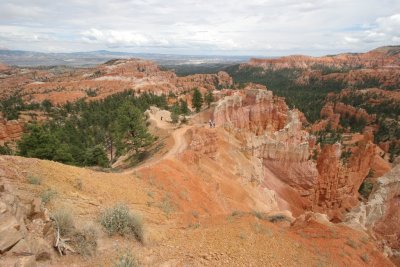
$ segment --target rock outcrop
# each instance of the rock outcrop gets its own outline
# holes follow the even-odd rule
[[[13,120],[9,121],[2,119],[4,120],[0,120],[0,145],[4,145],[5,143],[14,141],[19,140],[22,135],[23,131],[23,124],[16,120]]]
[[[297,111],[290,111],[282,98],[276,97],[265,88],[247,89],[242,92],[238,92],[221,100],[215,108],[213,116],[217,125],[221,125],[243,143],[244,149],[249,155],[262,162],[262,175],[257,179],[266,187],[275,191],[278,195],[281,208],[288,208],[296,214],[300,214],[304,209],[311,206],[311,201],[301,196],[313,195],[306,190],[312,190],[318,175],[314,163],[309,160],[311,148],[315,142],[314,138],[304,131]]]
[[[367,201],[359,204],[359,206],[351,210],[346,216],[346,224],[354,228],[358,229],[360,228],[368,232],[380,243],[380,247],[390,256],[395,256],[400,258],[400,230],[399,226],[400,218],[400,165],[397,165],[388,173],[378,179]]]
[[[316,138],[303,129],[299,114],[296,110],[289,110],[283,99],[276,97],[264,87],[255,89],[248,88],[237,92],[220,100],[214,110],[213,117],[217,125],[221,125],[243,143],[243,151],[262,162],[262,175],[257,179],[266,187],[275,191],[280,198],[279,202],[282,209],[290,209],[296,216],[308,210],[327,214],[330,220],[341,221],[347,210],[357,205],[359,195],[358,190],[361,184],[370,172],[371,166],[382,169],[389,170],[380,157],[378,147],[371,142],[371,138],[368,134],[360,135],[356,141],[347,141],[347,145],[337,144],[324,144],[322,148],[316,145]]]
[[[52,247],[54,240],[54,231],[44,231],[47,229],[53,229],[53,223],[50,219],[47,210],[42,207],[40,198],[33,198],[28,195],[19,195],[18,190],[0,178],[0,256],[4,262],[11,263],[15,260],[15,266],[35,266],[36,261],[43,261],[50,260],[54,255],[54,250]]]
[[[368,174],[374,158],[376,145],[370,142],[364,141],[347,152],[350,155],[347,159],[340,143],[324,146],[317,160],[318,182],[315,188],[315,198],[313,202],[313,210],[320,212],[327,213],[332,220],[341,221],[346,210],[356,206],[358,202],[358,190],[361,184]]]

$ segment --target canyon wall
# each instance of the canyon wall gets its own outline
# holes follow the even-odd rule
[[[330,220],[341,221],[346,211],[358,204],[359,187],[374,165],[380,166],[382,162],[378,154],[378,147],[371,142],[370,135],[361,135],[349,148],[339,143],[332,144],[316,145],[316,138],[303,129],[299,112],[295,110],[289,110],[282,98],[273,96],[272,92],[264,88],[252,89],[248,88],[243,91],[239,91],[220,100],[214,110],[213,116],[216,124],[222,126],[242,142],[244,152],[262,161],[263,169],[260,181],[264,186],[275,191],[279,197],[281,208],[288,208],[295,214],[301,214],[305,209],[328,214]],[[388,169],[391,167],[383,166]]]

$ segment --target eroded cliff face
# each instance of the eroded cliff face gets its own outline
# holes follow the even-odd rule
[[[400,163],[388,173],[378,179],[367,201],[361,203],[355,208],[350,211],[346,216],[346,223],[352,227],[357,229],[360,228],[371,233],[379,243],[381,248],[390,256],[394,256],[400,259],[400,229],[399,225],[400,219]]]
[[[313,202],[313,210],[320,212],[327,213],[329,217],[335,221],[341,221],[347,210],[357,205],[359,195],[358,191],[364,179],[366,178],[375,159],[375,154],[376,145],[363,139],[358,145],[351,148],[343,149],[341,144],[337,143],[332,145],[325,145],[322,149],[317,161],[318,178],[318,182],[315,188],[315,198]]]
[[[0,145],[3,145],[8,142],[12,142],[18,140],[22,136],[23,128],[23,124],[18,121],[14,120],[10,121],[4,120],[0,120]]]
[[[347,210],[357,205],[359,195],[358,190],[361,184],[370,172],[371,166],[378,166],[387,170],[391,168],[383,164],[377,146],[372,143],[369,135],[360,135],[354,140],[347,141],[346,146],[339,143],[334,144],[316,145],[316,138],[303,129],[299,112],[295,110],[289,110],[283,99],[276,97],[265,88],[249,89],[240,91],[219,101],[214,111],[213,116],[217,125],[221,125],[229,132],[242,142],[243,151],[262,162],[261,176],[257,178],[264,186],[275,191],[279,197],[278,202],[283,209],[288,208],[296,215],[301,214],[305,209],[328,214],[330,220],[341,221]],[[317,153],[317,158],[313,155]]]
[[[249,89],[238,92],[221,100],[215,108],[213,116],[217,125],[223,125],[225,129],[241,141],[245,152],[261,162],[259,182],[266,187],[275,191],[279,197],[278,202],[283,209],[287,208],[296,214],[312,204],[300,196],[308,189],[312,188],[316,181],[317,175],[315,163],[309,161],[310,149],[314,143],[314,139],[306,131],[302,130],[302,124],[299,119],[298,111],[290,111],[282,98],[276,97],[265,88]]]
[[[254,89],[246,88],[243,92],[239,91],[235,92],[233,95],[225,97],[222,101],[219,102],[215,109],[213,116],[217,125],[222,125],[227,129],[234,131],[238,134],[242,131],[244,136],[248,133],[258,136],[266,132],[274,132],[284,127],[286,123],[288,108],[283,98],[275,97],[273,96],[272,92],[263,87],[263,89]]]

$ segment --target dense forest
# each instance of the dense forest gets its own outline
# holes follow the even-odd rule
[[[173,94],[160,96],[149,93],[143,93],[136,96],[133,91],[128,90],[123,92],[114,94],[102,100],[87,101],[83,98],[73,103],[69,102],[59,106],[53,106],[49,100],[45,100],[40,104],[25,104],[21,96],[13,96],[0,102],[0,109],[8,120],[17,119],[21,112],[31,110],[44,112],[49,119],[44,123],[37,123],[26,125],[23,136],[17,144],[17,155],[57,161],[62,163],[80,166],[95,166],[108,167],[120,156],[129,151],[132,156],[129,161],[133,164],[141,160],[146,152],[146,147],[156,139],[148,132],[146,118],[144,112],[151,106],[156,106],[162,109],[170,110],[173,122],[177,123],[181,115],[186,115],[190,113],[187,102],[183,100],[178,101],[178,97]],[[13,154],[13,151],[8,145],[0,146],[0,154]],[[167,98],[172,99],[175,104],[168,106]],[[194,88],[194,94],[199,91]]]
[[[83,166],[90,166],[95,165],[107,167],[118,157],[129,150],[135,152],[134,155],[139,158],[145,147],[151,143],[154,139],[147,131],[146,119],[143,112],[153,105],[167,110],[166,96],[159,96],[145,93],[137,96],[131,91],[114,94],[102,100],[86,102],[82,99],[76,102],[55,107],[51,106],[44,107],[42,102],[43,109],[47,109],[50,120],[44,124],[33,124],[26,127],[26,132],[18,143],[18,153],[23,156],[34,157],[62,162],[68,164]]]

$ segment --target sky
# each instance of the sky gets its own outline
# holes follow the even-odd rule
[[[400,44],[400,0],[216,0],[186,0],[41,0],[0,0],[0,48],[4,49],[49,52],[70,52],[103,50],[128,52],[203,55],[242,55],[275,56],[294,54],[321,55],[345,52],[364,52],[380,46]]]

